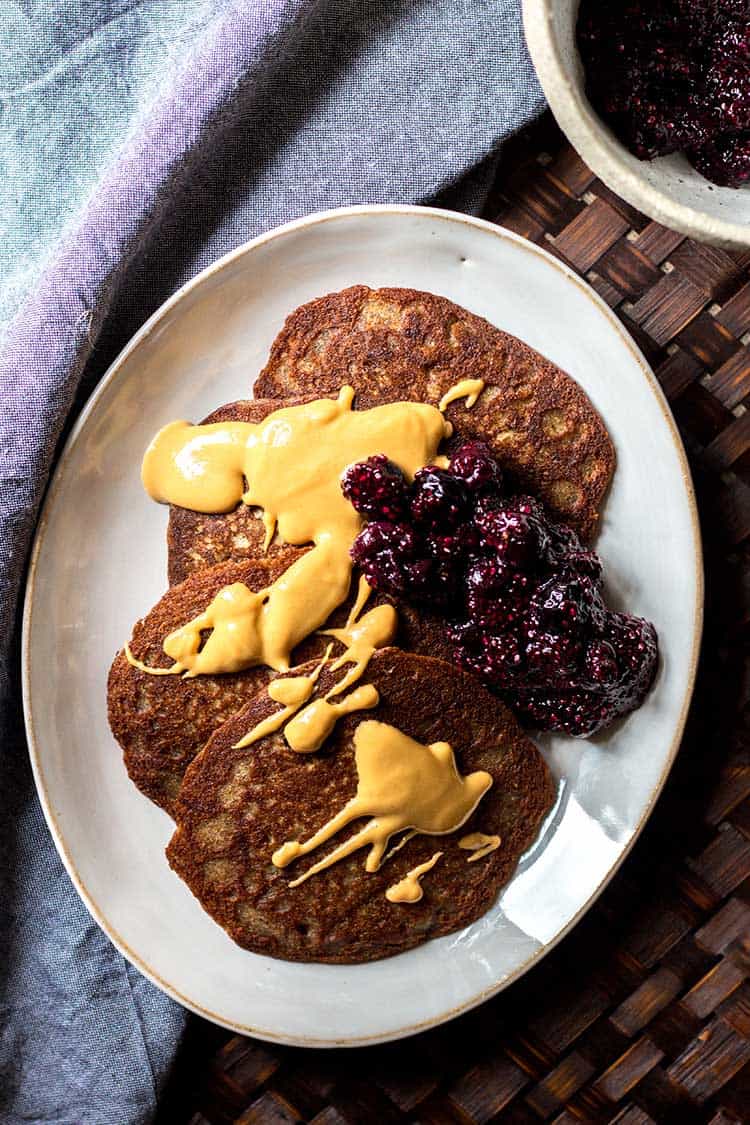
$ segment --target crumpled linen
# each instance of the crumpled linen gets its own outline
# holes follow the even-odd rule
[[[469,211],[481,206],[502,141],[536,115],[544,105],[523,41],[518,0],[91,0],[0,0],[0,204],[0,323],[0,732],[0,950],[0,1121],[124,1125],[151,1120],[183,1027],[186,1013],[129,966],[81,905],[55,851],[33,789],[21,717],[18,657],[22,582],[34,525],[56,452],[78,409],[118,350],[149,314],[182,282],[221,254],[274,225],[318,209],[360,202],[444,202]]]

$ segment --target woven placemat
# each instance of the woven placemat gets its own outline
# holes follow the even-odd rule
[[[194,1019],[159,1115],[160,1122],[345,1125],[520,1123],[616,1122],[626,1125],[750,1122],[750,719],[750,411],[750,253],[710,249],[649,221],[600,183],[560,135],[549,118],[514,142],[505,155],[487,216],[550,250],[587,279],[624,322],[652,365],[677,418],[693,467],[701,514],[707,577],[706,629],[699,679],[684,744],[656,810],[629,859],[585,919],[538,967],[501,995],[451,1024],[394,1045],[350,1051],[312,1051],[261,1044]]]

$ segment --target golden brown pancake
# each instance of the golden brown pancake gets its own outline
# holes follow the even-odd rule
[[[126,768],[137,788],[170,813],[186,767],[213,732],[270,681],[274,673],[266,667],[255,667],[239,673],[198,676],[186,679],[179,676],[152,676],[132,666],[122,650],[113,661],[108,680],[108,711],[111,730],[123,750]],[[288,547],[266,560],[231,561],[198,571],[183,582],[170,588],[153,609],[134,626],[130,647],[135,658],[153,667],[169,667],[173,661],[162,650],[165,636],[203,611],[222,587],[240,581],[255,591],[269,585],[305,552]],[[405,606],[399,609],[399,643],[410,649],[436,656],[446,652],[442,623]],[[323,653],[329,639],[314,634],[297,647],[292,657],[297,664]],[[343,625],[354,595],[331,616],[331,627]],[[374,595],[367,608],[389,599]]]
[[[263,691],[215,733],[187,771],[176,804],[177,830],[166,851],[170,863],[210,914],[242,947],[288,960],[351,963],[386,957],[468,925],[491,906],[554,803],[555,785],[541,757],[508,710],[469,676],[446,662],[388,648],[375,655],[362,682],[374,683],[381,695],[378,708],[341,719],[322,751],[308,756],[290,751],[279,732],[243,750],[232,746],[250,728],[278,708]],[[421,742],[449,741],[461,773],[487,769],[495,781],[465,825],[449,836],[416,836],[374,872],[364,872],[365,850],[358,851],[293,889],[287,884],[362,825],[359,821],[317,852],[280,871],[271,864],[272,852],[287,840],[306,839],[333,816],[357,791],[352,734],[363,717],[390,723]],[[423,880],[423,899],[415,904],[390,903],[384,891],[441,849],[445,855]],[[471,864],[456,841],[474,830],[503,838],[499,849]],[[334,680],[324,672],[320,690],[326,690]]]
[[[590,540],[615,466],[614,448],[601,418],[575,380],[523,342],[443,297],[410,289],[372,289],[356,286],[312,300],[291,313],[273,344],[269,359],[254,387],[256,396],[274,400],[291,396],[334,396],[345,382],[355,387],[359,409],[399,400],[418,400],[436,404],[450,387],[466,378],[484,378],[487,387],[471,411],[458,401],[447,408],[447,415],[461,438],[481,438],[490,445],[501,464],[513,473],[521,487],[542,498],[554,515]]]

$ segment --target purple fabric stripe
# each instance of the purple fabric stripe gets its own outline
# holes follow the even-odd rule
[[[300,3],[277,1],[228,13],[154,116],[136,132],[86,208],[76,229],[66,239],[54,264],[8,330],[0,359],[0,399],[6,420],[0,429],[0,447],[3,493],[0,509],[0,699],[8,684],[7,646],[31,531],[57,443],[86,360],[94,346],[108,306],[108,294],[138,247],[138,230],[151,213],[159,191],[178,160],[196,144],[208,116],[224,103],[241,78],[262,63],[273,42],[299,13]]]

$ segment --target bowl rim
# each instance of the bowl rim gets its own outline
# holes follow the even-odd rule
[[[580,86],[574,81],[563,59],[553,25],[555,0],[522,0],[523,21],[527,44],[540,83],[551,110],[561,129],[591,170],[609,187],[629,203],[654,220],[683,234],[724,248],[747,249],[750,245],[750,225],[721,219],[676,201],[624,165],[620,154],[627,151],[591,107]]]

